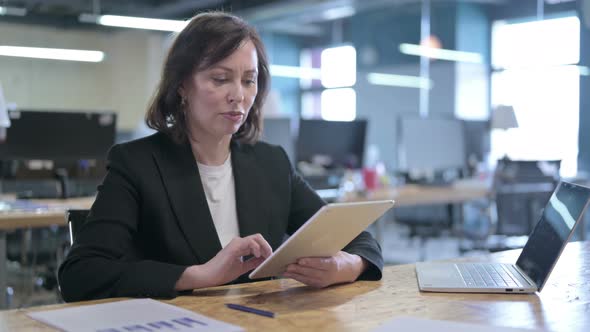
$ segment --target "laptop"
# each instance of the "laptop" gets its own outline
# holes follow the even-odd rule
[[[519,257],[516,264],[466,262],[462,263],[444,263],[428,262],[416,264],[416,271],[420,291],[439,292],[494,293],[533,293],[537,291],[541,291],[558,259],[589,204],[590,198],[590,188],[562,181],[555,189],[543,211],[542,216],[532,232]]]

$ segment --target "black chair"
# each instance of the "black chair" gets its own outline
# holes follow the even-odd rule
[[[494,192],[498,219],[496,233],[502,235],[514,236],[523,235],[529,235],[539,219],[543,209],[550,197],[559,180],[559,171],[560,161],[517,161],[505,159],[499,160],[494,179]]]
[[[78,232],[83,224],[84,224],[89,213],[89,210],[85,209],[70,209],[66,211],[66,220],[68,224],[69,231],[70,237],[70,245],[73,245],[75,240],[75,236]]]
[[[441,237],[445,231],[453,232],[453,222],[454,216],[452,203],[445,205],[429,205],[417,207],[401,207],[394,210],[394,219],[397,224],[403,225],[409,228],[408,239],[418,239],[419,243],[419,260],[422,261],[426,260],[426,242],[430,239]]]

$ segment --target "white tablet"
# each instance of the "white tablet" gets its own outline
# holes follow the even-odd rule
[[[254,270],[250,273],[249,278],[254,279],[281,275],[289,264],[294,263],[300,258],[307,257],[328,257],[336,254],[358,235],[393,206],[394,201],[390,200],[375,201],[348,203],[335,203],[326,205],[321,208],[268,258]]]

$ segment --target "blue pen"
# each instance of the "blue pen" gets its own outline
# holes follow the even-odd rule
[[[275,313],[268,311],[262,310],[249,307],[237,304],[226,303],[225,305],[229,308],[246,312],[252,313],[263,316],[271,318],[274,318]]]

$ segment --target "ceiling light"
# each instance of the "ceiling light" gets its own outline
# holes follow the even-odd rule
[[[71,49],[40,48],[36,47],[5,46],[0,45],[0,56],[6,56],[19,57],[43,59],[75,61],[90,62],[101,62],[104,58],[104,53],[100,51],[79,50]]]
[[[25,8],[9,7],[4,6],[0,6],[0,15],[5,15],[20,16],[24,16],[26,15],[27,11]]]
[[[327,9],[322,12],[322,18],[326,20],[335,20],[353,16],[356,12],[356,10],[351,6],[343,6],[341,7],[331,8]]]
[[[436,59],[461,62],[479,63],[483,63],[483,57],[480,53],[459,51],[444,49],[430,47],[413,44],[403,43],[399,45],[400,52],[408,55],[423,56]]]
[[[308,79],[321,79],[321,73],[320,69],[312,68],[307,68],[294,66],[276,65],[270,65],[270,72],[272,76],[281,77],[293,78]]]
[[[392,86],[414,88],[419,88],[432,89],[433,85],[432,80],[424,78],[417,76],[399,75],[378,73],[368,73],[367,78],[368,82],[375,85],[379,85]]]
[[[149,18],[125,16],[109,15],[102,15],[82,14],[78,17],[80,22],[89,23],[93,23],[106,26],[140,29],[164,31],[179,32],[188,24],[188,21],[180,20],[157,19]]]

